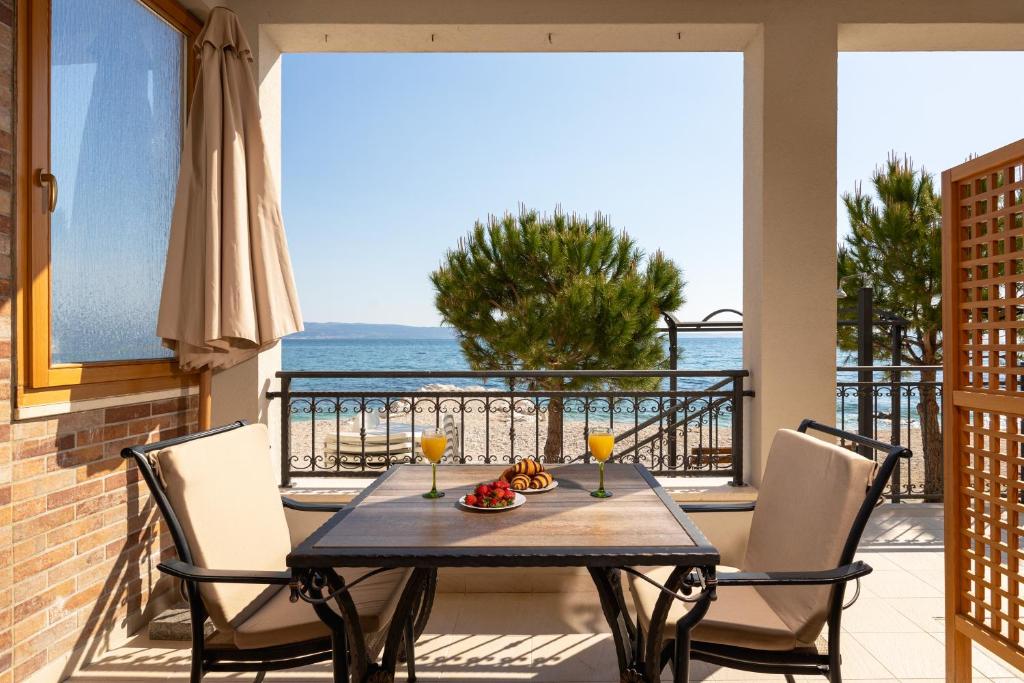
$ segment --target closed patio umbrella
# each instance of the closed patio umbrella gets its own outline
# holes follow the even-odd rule
[[[196,43],[201,62],[185,133],[156,334],[175,352],[183,370],[202,371],[200,414],[200,428],[209,427],[211,372],[249,359],[284,336],[303,329],[283,226],[277,190],[265,151],[255,80],[251,71],[252,52],[235,14],[225,8],[214,8]]]

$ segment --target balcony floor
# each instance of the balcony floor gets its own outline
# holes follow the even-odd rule
[[[420,681],[507,681],[570,682],[617,681],[615,655],[595,594],[581,585],[581,590],[557,594],[440,593],[430,623],[417,648],[417,673]],[[942,510],[938,504],[883,505],[876,511],[862,545],[861,557],[876,569],[863,583],[861,599],[844,614],[843,679],[860,681],[933,680],[944,679]],[[109,653],[71,678],[75,683],[173,681],[187,681],[188,651],[139,638]],[[975,680],[1024,680],[1024,676],[986,653],[975,650]],[[694,663],[694,680],[727,681],[782,681],[782,677],[753,674]],[[268,674],[267,682],[329,682],[328,668],[322,665],[288,673]],[[251,675],[208,675],[207,680],[252,680]],[[499,626],[494,615],[497,607],[503,608]]]

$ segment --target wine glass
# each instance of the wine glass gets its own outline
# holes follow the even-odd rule
[[[589,494],[597,498],[607,498],[613,495],[611,491],[607,491],[604,487],[604,473],[605,463],[611,456],[614,446],[614,435],[610,429],[604,428],[592,428],[588,435],[588,444],[591,455],[599,462],[599,488]]]
[[[447,443],[447,437],[442,431],[436,430],[424,430],[421,435],[421,449],[424,456],[432,464],[432,487],[430,491],[423,494],[423,498],[434,499],[444,497],[446,493],[437,491],[436,480],[436,475],[437,465],[441,460],[444,454]]]

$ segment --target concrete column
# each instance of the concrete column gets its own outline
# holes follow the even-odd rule
[[[806,416],[832,424],[835,419],[836,275],[837,24],[808,21],[806,17],[780,15],[766,22],[744,52],[744,366],[751,370],[751,385],[756,394],[745,410],[747,439],[745,464],[748,482],[759,484],[773,435],[779,427],[795,428]]]
[[[226,370],[213,372],[212,389],[212,425],[217,426],[242,419],[252,423],[261,422],[269,427],[272,448],[269,462],[276,480],[280,469],[280,412],[276,401],[267,401],[266,393],[280,385],[274,374],[281,369],[281,344],[277,343],[273,347],[251,359]]]
[[[276,480],[280,471],[280,411],[277,401],[271,402],[266,399],[266,392],[280,388],[275,373],[281,369],[281,344],[279,343],[256,357],[227,370],[214,373],[212,392],[213,401],[212,422],[214,426],[241,419],[267,424],[270,431],[272,449],[270,456],[270,464]],[[281,98],[280,51],[256,23],[241,14],[250,43],[258,47],[254,67],[258,85],[264,137],[274,176],[280,188],[281,158]]]

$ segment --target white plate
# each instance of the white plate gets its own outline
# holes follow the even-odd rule
[[[546,487],[537,489],[531,489],[529,488],[521,491],[517,490],[516,493],[531,494],[537,494],[547,492],[557,488],[558,484],[558,480],[552,480],[552,483]]]
[[[521,506],[526,502],[526,498],[519,492],[515,492],[515,497],[511,505],[499,508],[484,508],[467,505],[465,501],[466,496],[462,496],[458,502],[458,506],[466,510],[477,512],[501,512],[517,508]]]

